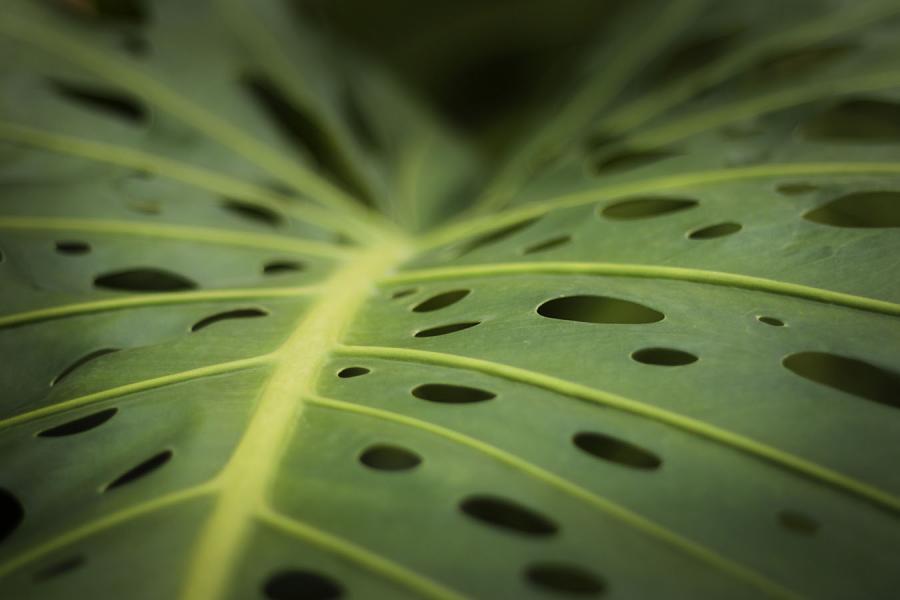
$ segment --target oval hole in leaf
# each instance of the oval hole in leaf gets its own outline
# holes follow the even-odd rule
[[[73,372],[87,363],[105,355],[119,351],[119,349],[113,348],[104,348],[89,353],[83,356],[68,366],[50,382],[50,386],[54,386],[58,384]]]
[[[641,304],[629,301],[604,296],[581,295],[558,298],[544,302],[537,309],[537,313],[541,316],[554,319],[601,324],[642,324],[658,322],[664,318],[664,314]]]
[[[529,566],[525,572],[526,578],[534,584],[549,591],[570,595],[591,596],[602,594],[606,588],[605,582],[582,567],[560,563],[540,563]]]
[[[194,324],[191,328],[192,332],[198,331],[220,321],[236,319],[254,318],[268,316],[268,312],[258,308],[242,308],[223,312],[207,317]]]
[[[523,254],[530,254],[552,250],[560,246],[570,243],[573,238],[569,235],[561,235],[530,246],[524,249]]]
[[[240,82],[250,94],[251,99],[259,106],[275,127],[283,133],[286,140],[296,148],[301,156],[308,158],[335,183],[344,188],[354,199],[367,206],[373,206],[373,201],[355,172],[354,168],[346,159],[337,146],[333,138],[323,127],[316,117],[292,100],[273,79],[260,72],[247,75]]]
[[[654,217],[684,210],[694,207],[699,203],[695,200],[661,197],[647,197],[627,200],[613,204],[604,208],[601,213],[604,217],[615,220],[634,220]]]
[[[151,268],[136,268],[112,272],[97,276],[93,281],[96,287],[119,291],[140,292],[167,292],[188,290],[197,288],[196,283],[185,277],[166,270]]]
[[[65,240],[61,241],[57,241],[55,244],[56,251],[61,254],[72,255],[79,255],[88,253],[91,249],[90,245],[86,242],[70,240]]]
[[[700,240],[719,238],[736,233],[742,229],[740,224],[732,222],[727,222],[713,225],[696,230],[690,233],[688,237],[691,239]]]
[[[359,459],[361,463],[375,470],[390,471],[402,471],[411,469],[419,465],[422,461],[421,457],[412,451],[393,445],[379,444],[367,448],[361,455]]]
[[[654,347],[636,351],[630,356],[636,361],[644,364],[669,367],[676,366],[684,366],[695,362],[699,359],[696,355],[680,350],[669,348]]]
[[[415,312],[429,312],[439,310],[450,306],[460,301],[470,294],[470,290],[454,290],[442,293],[425,300],[417,305],[412,310]]]
[[[77,15],[101,21],[104,25],[133,26],[146,24],[151,14],[147,5],[151,3],[146,0],[114,0],[116,1],[65,2],[59,5],[60,9],[65,10]]]
[[[371,152],[378,152],[383,150],[383,146],[367,114],[359,103],[357,95],[351,87],[345,87],[342,96],[342,102],[343,112],[346,117],[346,122],[354,136],[360,143],[360,144]]]
[[[414,294],[418,291],[417,288],[406,288],[393,292],[390,299],[400,299]]]
[[[351,378],[360,376],[365,375],[371,372],[369,368],[353,366],[342,369],[337,373],[338,377],[343,378]]]
[[[540,217],[531,218],[494,230],[470,240],[458,248],[457,257],[463,256],[483,247],[497,243],[518,233],[538,221]]]
[[[595,173],[599,175],[624,172],[647,166],[660,161],[676,156],[679,153],[663,149],[649,150],[625,150],[602,158],[596,161],[593,168]]]
[[[811,193],[816,191],[820,188],[815,185],[803,182],[798,182],[796,183],[785,183],[777,186],[776,191],[787,196],[796,196]]]
[[[268,578],[265,583],[263,589],[266,598],[273,600],[326,600],[340,598],[344,593],[343,587],[334,579],[313,571],[292,569],[278,572]]]
[[[803,126],[802,130],[808,138],[825,141],[829,140],[856,143],[900,143],[900,104],[876,99],[854,99],[840,103],[813,118]]]
[[[812,535],[816,533],[819,528],[819,523],[810,517],[804,514],[794,510],[781,510],[778,515],[778,521],[784,528],[794,533],[805,535]]]
[[[36,572],[33,577],[34,582],[39,582],[54,578],[81,567],[86,562],[83,556],[75,555],[58,561]]]
[[[450,334],[470,328],[480,324],[480,322],[464,322],[445,325],[435,327],[419,331],[415,333],[415,337],[419,338],[440,336]]]
[[[573,443],[581,450],[595,457],[629,467],[637,469],[652,470],[657,469],[662,463],[661,459],[651,451],[607,435],[593,432],[581,432],[574,436]]]
[[[163,466],[171,459],[173,454],[171,450],[165,450],[144,461],[123,474],[116,479],[107,486],[106,491],[132,482],[149,474]]]
[[[278,212],[271,208],[259,205],[232,199],[226,199],[222,205],[226,210],[247,221],[255,224],[259,224],[274,228],[284,224],[284,217]]]
[[[758,316],[757,320],[764,324],[777,327],[781,327],[786,324],[781,320],[773,317],[763,316]]]
[[[121,42],[122,48],[132,56],[138,58],[143,58],[149,55],[151,48],[149,41],[145,38],[135,34],[134,34],[124,36]]]
[[[465,386],[446,384],[423,384],[413,389],[412,393],[415,397],[432,402],[452,404],[462,404],[479,402],[489,400],[495,398],[496,394],[482,389]]]
[[[806,379],[831,388],[895,408],[900,408],[900,376],[896,373],[860,360],[822,352],[801,352],[786,357],[783,361],[783,365],[792,372]]]
[[[854,193],[840,197],[826,204],[803,215],[805,219],[814,222],[838,227],[857,228],[895,228],[900,227],[900,192],[884,191]]]
[[[147,112],[144,106],[136,100],[117,91],[95,88],[51,79],[52,88],[62,97],[92,111],[102,113],[109,116],[135,124],[139,124],[146,121]]]
[[[108,408],[67,422],[42,431],[38,433],[38,437],[62,437],[76,434],[91,430],[105,423],[113,417],[117,412],[118,408]]]
[[[147,200],[137,200],[127,203],[127,208],[137,213],[149,216],[156,216],[162,213],[162,205],[160,202]]]
[[[10,536],[21,524],[24,519],[25,513],[23,506],[17,498],[10,492],[4,488],[0,488],[0,542]]]
[[[288,260],[278,260],[276,261],[272,261],[265,264],[263,270],[264,275],[277,275],[289,273],[300,272],[304,270],[305,266],[304,264],[298,261]]]
[[[725,30],[704,32],[676,46],[661,56],[662,64],[655,70],[656,76],[663,80],[677,80],[691,72],[713,62],[730,50],[743,32],[742,28],[733,27]]]
[[[460,504],[460,509],[467,515],[486,524],[507,530],[534,536],[550,536],[556,533],[558,529],[557,525],[547,517],[532,509],[508,499],[487,495],[476,495],[464,499]]]
[[[752,71],[754,77],[767,80],[804,77],[809,75],[816,70],[843,57],[858,47],[854,44],[844,43],[790,49],[764,57]]]

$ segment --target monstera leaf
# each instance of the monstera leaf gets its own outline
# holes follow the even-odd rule
[[[491,133],[479,136],[433,107],[440,71],[414,92],[409,69],[386,70],[370,53],[290,4],[266,0],[116,2],[5,0],[0,18],[0,187],[0,312],[0,597],[12,599],[557,598],[606,595],[613,598],[895,597],[900,581],[900,366],[900,161],[900,7],[895,0],[608,3],[595,35],[583,37],[540,100],[490,113]],[[481,21],[434,18],[418,64],[448,67],[447,44],[468,56],[507,39],[494,33],[551,31],[564,47],[555,3],[468,3]],[[380,3],[364,3],[343,20],[377,28]]]

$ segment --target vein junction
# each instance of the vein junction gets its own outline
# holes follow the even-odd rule
[[[189,575],[182,593],[183,600],[210,600],[223,597],[225,587],[258,515],[267,510],[267,493],[276,474],[281,457],[303,413],[306,397],[313,395],[322,366],[337,346],[343,333],[367,298],[376,288],[376,281],[402,262],[410,253],[409,246],[399,241],[389,241],[366,250],[364,255],[349,258],[343,267],[322,285],[319,299],[299,321],[294,331],[273,355],[275,367],[263,390],[243,436],[227,464],[212,483],[216,492],[214,505],[193,549],[187,571]]]

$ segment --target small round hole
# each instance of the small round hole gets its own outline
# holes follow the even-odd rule
[[[681,366],[690,364],[697,361],[698,357],[690,353],[676,349],[666,348],[646,348],[633,353],[632,358],[636,361],[645,364],[661,366]]]
[[[796,183],[785,183],[780,185],[775,189],[780,193],[787,196],[796,196],[810,193],[818,190],[819,187],[808,183],[798,182]]]
[[[460,504],[460,510],[467,515],[485,524],[502,529],[527,535],[544,537],[556,534],[559,527],[549,518],[533,509],[506,498],[488,495],[475,495],[464,499]]]
[[[152,473],[167,463],[172,458],[173,454],[171,450],[165,450],[144,461],[121,475],[105,487],[106,491],[131,483]]]
[[[409,450],[397,446],[389,445],[375,445],[368,448],[361,454],[359,459],[361,463],[375,470],[388,471],[403,471],[412,469],[419,465],[422,461],[420,456]]]
[[[141,201],[133,201],[128,204],[128,208],[137,213],[151,216],[155,216],[162,213],[162,206],[158,201],[148,200],[143,200]]]
[[[443,336],[467,329],[478,325],[481,323],[477,321],[473,322],[465,322],[449,324],[418,331],[413,335],[418,338]]]
[[[778,521],[784,528],[794,533],[802,535],[812,535],[816,533],[819,528],[819,523],[810,517],[797,511],[791,510],[783,510],[778,513]]]
[[[36,582],[41,582],[65,574],[82,566],[85,562],[84,557],[77,555],[53,563],[41,569],[34,574],[33,579]]]
[[[12,534],[21,524],[25,517],[25,509],[17,497],[4,488],[0,488],[0,542]]]
[[[417,398],[432,402],[446,404],[465,404],[486,401],[496,397],[495,393],[482,389],[465,386],[446,384],[423,384],[413,389],[411,393]]]
[[[344,595],[344,589],[339,583],[330,577],[309,570],[288,569],[276,573],[268,578],[263,587],[264,596],[271,600],[330,600],[339,598]]]
[[[523,254],[530,254],[548,251],[569,243],[573,240],[570,235],[563,235],[542,241],[527,247],[523,250]]]
[[[781,320],[773,317],[763,316],[758,316],[757,319],[759,322],[772,326],[778,327],[782,327],[786,324]]]
[[[450,306],[460,301],[470,294],[470,290],[463,289],[461,290],[454,290],[442,293],[431,297],[417,304],[412,310],[415,312],[430,312],[442,309]]]
[[[340,370],[337,374],[338,377],[343,378],[351,378],[360,376],[365,375],[371,372],[369,368],[354,366],[352,367],[347,367]]]
[[[605,582],[581,567],[559,563],[540,563],[529,566],[525,572],[525,577],[532,583],[549,591],[574,596],[594,596],[603,593],[606,588]]]
[[[117,412],[118,408],[108,408],[61,424],[41,431],[37,435],[40,437],[62,437],[85,432],[96,428],[102,425],[112,418]]]
[[[740,224],[732,222],[724,222],[699,229],[693,231],[688,235],[689,239],[696,240],[702,240],[713,239],[727,236],[736,233],[743,228]]]
[[[418,291],[417,288],[407,288],[396,291],[391,294],[391,299],[400,299],[414,294]]]
[[[63,241],[57,241],[55,244],[56,251],[61,254],[70,255],[81,255],[90,252],[91,248],[89,244],[82,241],[65,240]]]
[[[303,271],[304,267],[303,263],[297,261],[285,260],[277,260],[266,263],[263,268],[263,273],[266,275],[277,275]]]

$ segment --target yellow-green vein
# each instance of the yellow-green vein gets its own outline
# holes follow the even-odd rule
[[[175,90],[152,78],[132,63],[84,44],[68,34],[20,15],[7,12],[0,22],[0,32],[23,43],[39,47],[60,59],[80,66],[120,88],[124,88],[249,160],[323,204],[344,210],[349,218],[362,216],[363,212],[354,199],[332,184],[296,161],[241,130],[229,121],[209,112],[203,107],[178,94]]]
[[[274,34],[256,11],[248,10],[250,4],[233,0],[218,0],[218,4],[222,6],[233,28],[245,41],[249,49],[258,56],[258,63],[287,93],[290,99],[298,105],[313,113],[332,154],[344,172],[363,192],[367,197],[374,197],[374,189],[363,170],[356,167],[361,163],[361,155],[348,152],[354,147],[349,138],[329,112],[322,110],[321,103],[316,103],[314,94],[296,69],[296,61],[291,60],[280,45]],[[381,216],[373,214],[371,218],[377,218]]]
[[[0,328],[17,326],[71,316],[142,307],[237,300],[260,300],[282,298],[293,298],[314,294],[320,289],[316,286],[296,287],[227,289],[163,293],[139,294],[116,298],[108,298],[48,307],[4,315],[0,315]]]
[[[0,420],[0,430],[39,419],[48,416],[99,402],[132,394],[161,388],[167,386],[196,380],[216,375],[234,373],[272,362],[272,354],[258,356],[205,366],[122,385],[60,402]]]
[[[306,205],[294,199],[279,195],[263,187],[227,175],[132,148],[58,134],[5,121],[0,121],[0,138],[56,153],[133,169],[150,173],[257,206],[284,212],[297,219],[326,229],[344,232],[354,239],[366,240],[374,236],[371,228],[315,205]]]
[[[0,578],[59,549],[64,548],[94,534],[149,513],[185,502],[209,493],[212,489],[207,485],[201,485],[170,493],[110,514],[90,522],[59,535],[55,535],[48,541],[37,545],[0,565]]]
[[[693,282],[776,294],[896,316],[900,316],[900,304],[893,302],[799,284],[741,274],[682,267],[618,263],[560,262],[521,262],[517,263],[497,263],[433,268],[400,272],[382,280],[381,284],[404,284],[451,279],[478,278],[512,275],[583,275],[661,279]]]
[[[745,566],[741,565],[646,518],[545,469],[518,457],[506,451],[454,430],[393,412],[343,401],[318,396],[308,399],[308,403],[340,411],[369,416],[425,431],[469,448],[490,457],[594,507],[644,534],[673,546],[696,559],[730,575],[774,597],[784,598],[797,597],[794,593]]]
[[[855,76],[841,80],[824,80],[805,81],[803,85],[769,93],[753,98],[702,110],[688,115],[673,122],[639,132],[630,137],[629,142],[637,147],[652,147],[663,146],[698,133],[733,122],[749,119],[760,115],[813,101],[820,98],[852,93],[860,93],[893,88],[900,85],[900,71],[889,71]]]
[[[799,26],[778,32],[738,48],[705,67],[676,80],[669,85],[653,91],[610,112],[593,129],[606,136],[613,136],[627,132],[676,105],[687,100],[699,90],[706,89],[766,56],[785,47],[798,48],[854,31],[877,20],[888,17],[900,11],[900,5],[892,1],[881,3],[873,2],[851,3],[847,9],[829,13],[818,19],[804,19]]]
[[[377,346],[353,346],[341,345],[335,353],[342,356],[381,358],[442,366],[479,372],[489,375],[534,386],[556,393],[624,411],[674,427],[764,460],[840,491],[856,497],[895,514],[900,514],[900,499],[885,491],[787,452],[742,435],[693,418],[642,402],[542,373],[491,361],[438,352]]]
[[[472,218],[449,224],[422,237],[419,241],[419,248],[423,250],[477,235],[550,212],[623,196],[678,188],[710,185],[754,179],[788,177],[831,177],[873,175],[900,175],[900,162],[820,162],[816,163],[788,163],[757,165],[745,167],[708,170],[667,175],[605,187],[595,187],[566,194],[506,210],[493,215]]]
[[[369,249],[365,255],[349,261],[323,284],[320,298],[299,321],[288,338],[272,355],[275,366],[263,389],[244,433],[228,462],[215,479],[220,490],[211,512],[190,554],[187,579],[181,593],[182,600],[217,600],[222,597],[235,563],[240,558],[254,518],[265,504],[268,488],[277,471],[280,459],[302,413],[304,396],[313,392],[323,364],[366,298],[375,288],[375,281],[406,258],[409,248],[396,242]]]
[[[0,230],[14,230],[34,232],[56,231],[68,233],[72,232],[174,239],[192,243],[203,243],[287,252],[333,258],[339,258],[348,255],[348,250],[336,244],[299,239],[293,237],[231,230],[125,220],[121,221],[81,218],[24,216],[0,216]]]
[[[471,211],[477,214],[502,207],[509,199],[530,169],[536,157],[556,149],[572,137],[577,130],[584,127],[624,86],[630,76],[657,52],[659,48],[669,40],[674,33],[686,25],[688,20],[705,4],[699,0],[673,0],[643,29],[640,36],[635,36],[630,28],[622,28],[627,32],[627,41],[613,61],[605,61],[595,67],[603,69],[604,77],[588,79],[588,84],[574,95],[532,138],[521,144],[521,149],[515,152],[471,207]]]
[[[438,600],[461,600],[465,597],[440,584],[371,551],[334,535],[312,527],[295,519],[286,517],[266,507],[260,514],[261,520],[284,533],[303,540],[363,567],[381,577],[394,582],[419,594],[423,597]]]

